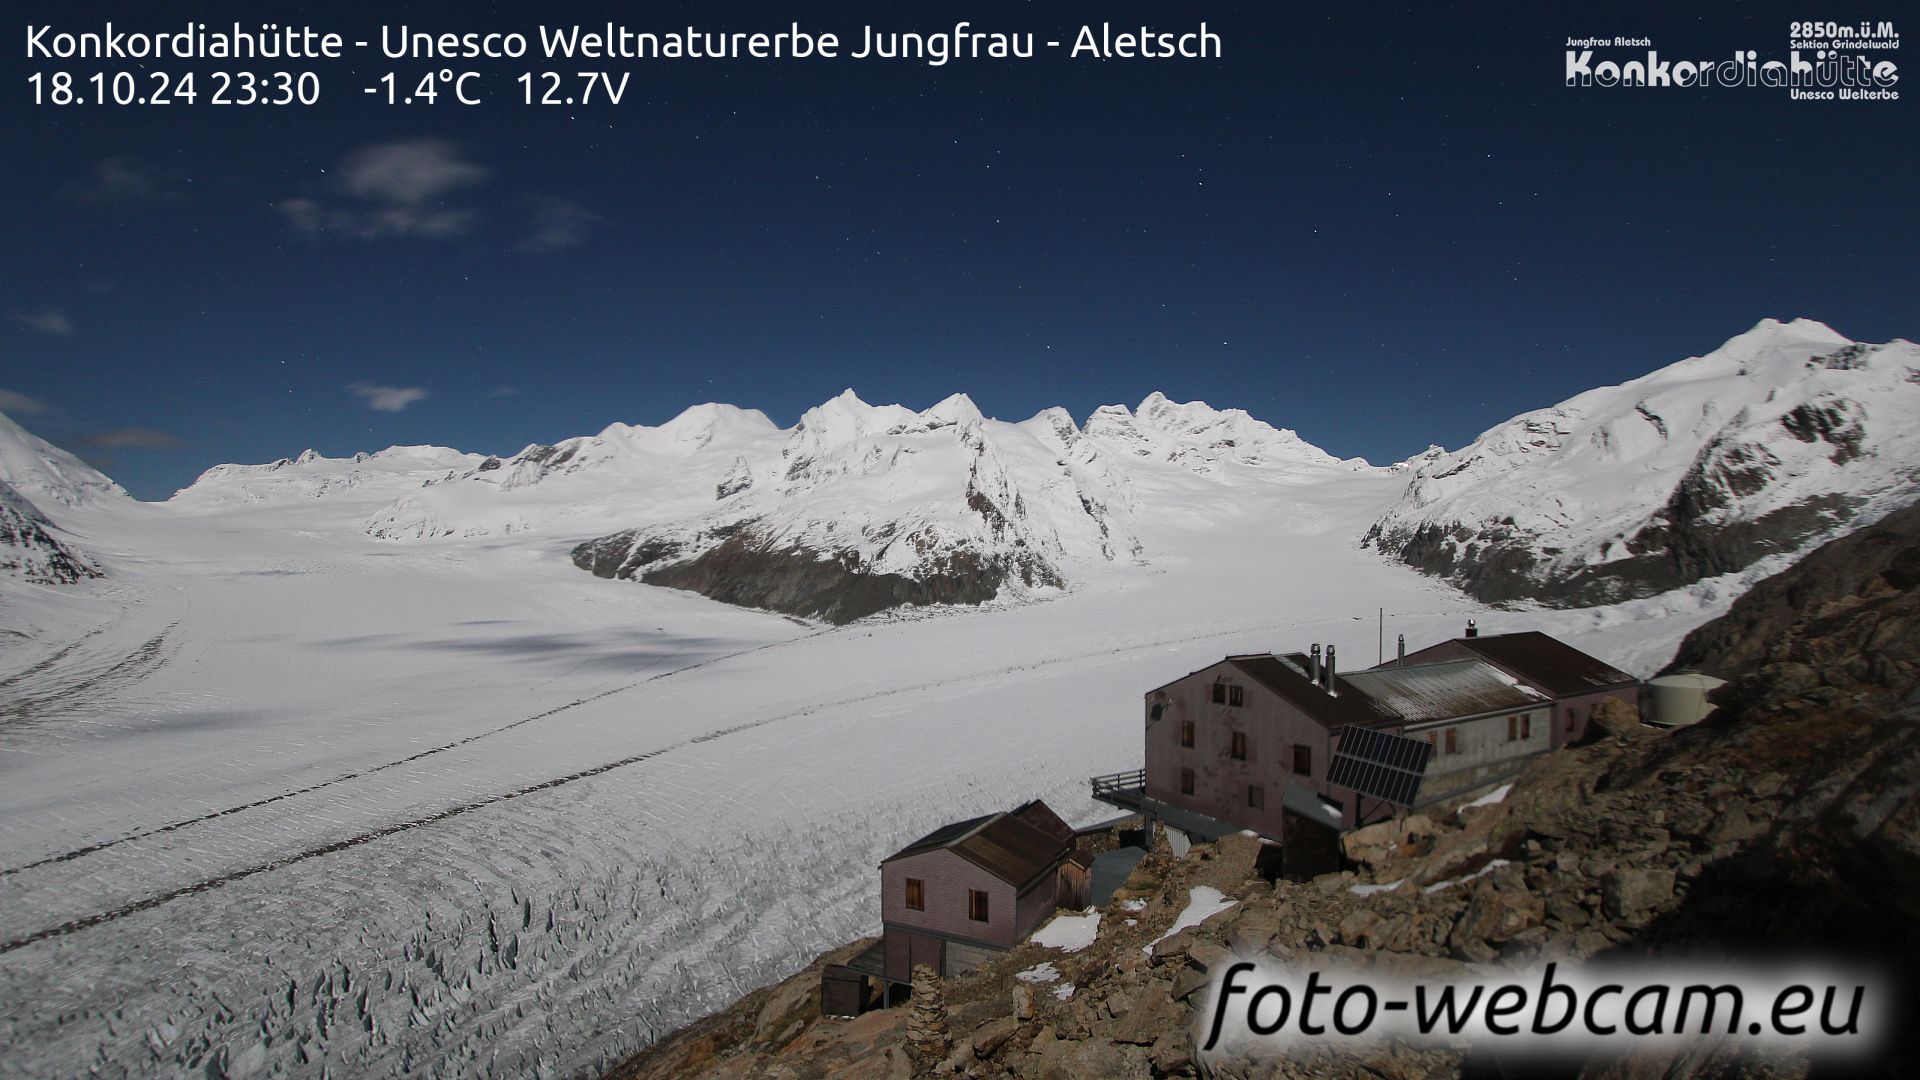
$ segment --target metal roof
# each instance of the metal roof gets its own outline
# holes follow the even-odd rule
[[[1549,698],[1484,661],[1472,659],[1405,667],[1381,668],[1336,675],[1337,696],[1315,684],[1306,673],[1307,657],[1298,653],[1279,656],[1258,654],[1228,657],[1230,663],[1329,729],[1345,726],[1374,726],[1459,718],[1542,704]]]
[[[1557,697],[1573,696],[1638,683],[1635,677],[1538,630],[1458,639],[1459,643]]]
[[[1012,813],[1002,812],[948,825],[925,836],[883,860],[882,864],[940,849],[949,850],[1023,892],[1055,866],[1069,851],[1071,846]]]
[[[1290,784],[1283,796],[1282,802],[1286,809],[1324,826],[1338,831],[1343,829],[1342,812],[1325,801],[1312,787],[1295,782]]]
[[[882,862],[891,861],[902,856],[924,850],[943,847],[973,831],[998,814],[989,814],[943,826],[911,843]]]
[[[1064,844],[1073,844],[1076,831],[1054,812],[1044,801],[1035,799],[1013,809],[1010,813]]]
[[[1312,681],[1306,673],[1307,658],[1302,653],[1283,655],[1259,654],[1228,657],[1228,662],[1324,726],[1331,728],[1347,725],[1368,725],[1391,721],[1393,716],[1374,707],[1364,695],[1349,691],[1350,676],[1336,674],[1336,682],[1343,692],[1337,695],[1330,694]]]
[[[1483,660],[1467,659],[1447,662],[1366,670],[1343,677],[1342,681],[1364,693],[1378,709],[1405,723],[1442,720],[1539,705],[1548,701],[1550,696],[1528,686]]]

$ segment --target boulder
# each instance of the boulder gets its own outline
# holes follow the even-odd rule
[[[1590,727],[1607,736],[1621,736],[1641,729],[1641,717],[1637,708],[1616,698],[1606,698],[1593,708],[1590,720]]]
[[[1454,925],[1450,941],[1457,951],[1464,942],[1475,941],[1493,944],[1503,943],[1527,928],[1542,924],[1546,916],[1546,902],[1527,889],[1522,881],[1504,887],[1497,885],[1493,874],[1476,882],[1468,904]]]
[[[1275,909],[1262,907],[1249,907],[1241,910],[1229,928],[1226,940],[1228,948],[1237,955],[1246,958],[1251,958],[1262,953],[1280,930],[1283,921]]]
[[[1662,868],[1613,869],[1601,876],[1602,909],[1609,918],[1625,921],[1637,921],[1664,906],[1673,898],[1676,881],[1675,871]]]
[[[1019,1029],[1019,1022],[1011,1017],[1003,1017],[988,1022],[974,1031],[969,1041],[976,1056],[982,1058],[992,1057]]]

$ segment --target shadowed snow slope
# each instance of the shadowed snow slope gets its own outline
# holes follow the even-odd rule
[[[60,526],[48,515],[47,508],[62,511],[98,500],[125,500],[128,496],[118,485],[76,457],[27,432],[6,416],[0,413],[0,576],[46,585],[70,584],[101,575],[93,560],[62,539]]]
[[[0,482],[9,486],[20,496],[41,507],[80,506],[100,499],[124,499],[128,496],[120,486],[75,456],[27,432],[4,414],[0,414]]]
[[[1766,555],[1799,550],[1914,501],[1920,490],[1920,348],[1901,340],[1882,345],[1854,343],[1819,322],[1766,320],[1712,352],[1505,422],[1457,452],[1432,451],[1413,461],[1407,491],[1368,533],[1368,542],[1422,570],[1447,577],[1485,601],[1539,600],[1569,606],[1653,595],[1711,576],[1742,570]]]

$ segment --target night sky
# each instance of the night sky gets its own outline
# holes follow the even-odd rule
[[[9,5],[1,187],[7,208],[0,286],[0,408],[41,435],[85,454],[143,498],[162,498],[212,464],[430,442],[501,454],[626,422],[657,423],[708,399],[760,408],[782,424],[850,385],[868,400],[925,407],[958,390],[1001,419],[1138,401],[1152,390],[1246,409],[1335,453],[1391,462],[1438,442],[1454,447],[1506,417],[1710,348],[1764,317],[1812,316],[1864,341],[1920,335],[1920,68],[1895,102],[1801,103],[1773,89],[1572,91],[1561,84],[1567,36],[1647,34],[1664,56],[1724,59],[1739,47],[1784,57],[1790,18],[1896,19],[1903,4],[1741,5],[1705,18],[1613,3],[1493,5],[1478,19],[1433,5],[1246,3],[501,4],[35,3]],[[961,60],[939,68],[908,61],[453,61],[486,74],[487,105],[384,106],[359,91],[389,70],[411,79],[440,64],[363,55],[308,64],[324,85],[315,108],[33,106],[30,72],[101,70],[101,62],[25,60],[24,27],[167,29],[240,17],[376,37],[380,22],[459,32],[617,19],[635,29],[778,30],[944,30],[955,21],[1061,39],[1086,21],[1190,30],[1203,18],[1225,43],[1220,61]],[[548,108],[522,106],[515,74],[547,68],[633,72],[623,104]],[[206,61],[148,68],[286,67]]]

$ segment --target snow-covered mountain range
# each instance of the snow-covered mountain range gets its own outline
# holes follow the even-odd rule
[[[716,404],[697,405],[657,428],[616,424],[596,435],[528,447],[510,458],[480,457],[432,447],[405,447],[339,461],[309,453],[263,466],[216,466],[171,502],[201,509],[305,499],[386,500],[367,516],[365,530],[378,539],[409,542],[532,534],[580,537],[573,561],[593,574],[685,588],[738,604],[840,622],[904,604],[967,603],[1023,597],[1069,584],[1078,565],[1131,563],[1148,557],[1139,518],[1194,513],[1181,488],[1259,484],[1277,476],[1338,475],[1371,470],[1362,460],[1342,461],[1245,413],[1151,395],[1135,410],[1115,405],[1098,409],[1083,427],[1057,407],[1018,423],[987,419],[966,395],[954,395],[925,410],[869,405],[850,390],[806,412],[792,428],[780,429],[761,412]],[[1142,485],[1168,497],[1142,498]]]
[[[214,466],[167,505],[199,513],[321,499],[358,514],[371,537],[397,543],[531,535],[569,543],[574,564],[597,575],[688,589],[733,603],[840,623],[895,606],[1014,599],[1070,585],[1090,567],[1153,562],[1158,524],[1232,516],[1217,490],[1282,500],[1303,484],[1406,476],[1405,489],[1353,540],[1457,585],[1481,601],[1587,605],[1656,594],[1802,548],[1920,496],[1920,349],[1908,342],[1857,344],[1818,322],[1766,320],[1711,352],[1507,421],[1458,451],[1433,450],[1385,469],[1335,457],[1242,411],[1151,395],[1136,408],[1101,406],[1082,424],[1057,407],[1018,423],[988,419],[960,393],[924,410],[865,403],[850,389],[782,429],[757,410],[702,404],[657,427],[623,425],[501,458],[420,445],[332,460],[312,452],[268,464]],[[0,427],[0,463],[14,492],[0,506],[7,567],[37,579],[70,581],[94,570],[42,511],[126,496],[88,465],[7,423]]]
[[[1483,601],[1535,600],[1563,606],[1600,604],[1663,592],[1704,578],[1739,570],[1767,555],[1792,552],[1920,498],[1920,348],[1904,340],[1878,345],[1853,342],[1820,323],[1802,319],[1787,324],[1768,319],[1704,356],[1691,357],[1619,386],[1600,388],[1502,423],[1458,451],[1432,450],[1406,464],[1412,475],[1404,495],[1370,529],[1365,542],[1424,571],[1444,576]]]
[[[1814,499],[1845,500],[1838,531],[1913,495],[1914,346],[1856,346],[1814,324],[1764,324],[1712,354],[1505,424],[1471,447],[1382,468],[1332,457],[1245,413],[1166,400],[1002,423],[957,396],[923,411],[836,397],[786,429],[749,410],[703,405],[660,427],[623,426],[498,458],[427,446],[215,468],[165,503],[135,502],[81,462],[3,423],[0,430],[0,814],[0,1001],[7,1070],[25,1075],[479,1076],[599,1073],[655,1035],[799,969],[825,949],[878,927],[875,863],[940,824],[1041,797],[1079,825],[1111,813],[1088,798],[1086,777],[1139,766],[1139,694],[1226,654],[1327,644],[1356,659],[1454,637],[1470,617],[1492,631],[1541,629],[1641,675],[1664,666],[1676,644],[1800,543],[1778,531],[1759,565],[1654,596],[1591,608],[1498,610],[1413,566],[1397,530],[1515,531],[1508,547],[1461,541],[1442,571],[1482,593],[1505,557],[1519,596],[1550,596],[1568,570],[1552,560],[1620,536],[1727,538]],[[981,596],[1046,598],[831,626],[868,608]],[[1581,581],[1639,563],[1602,557]]]

